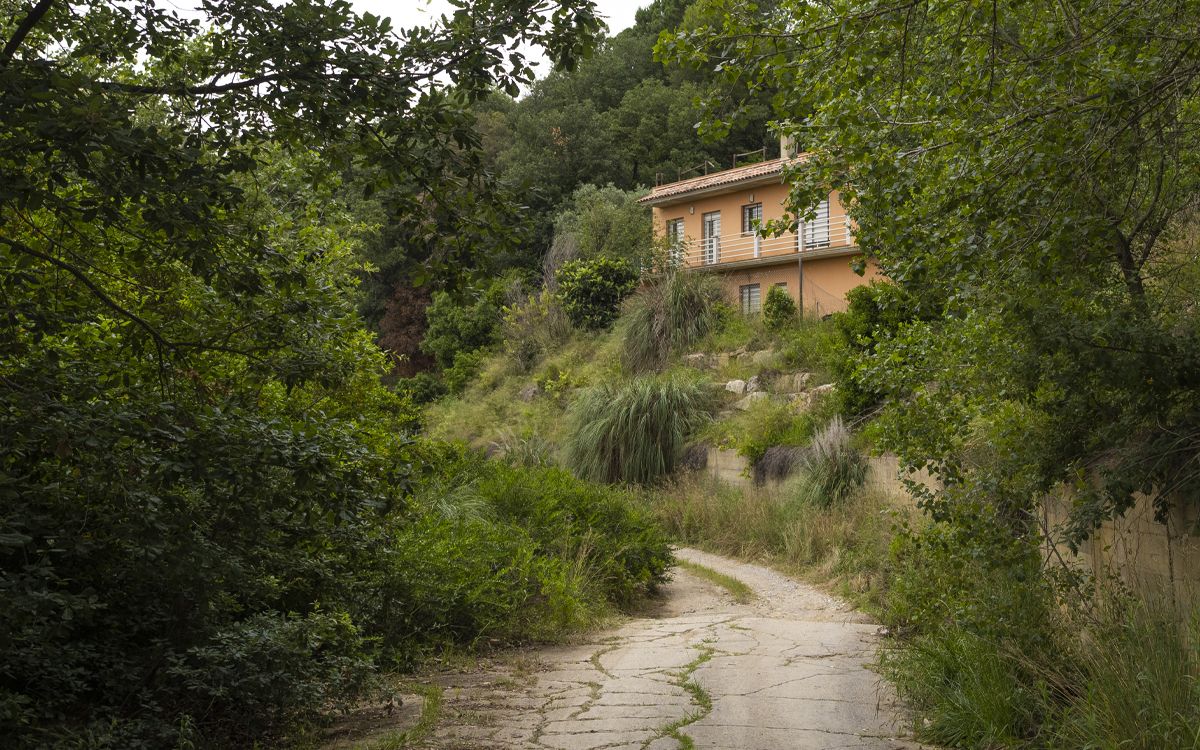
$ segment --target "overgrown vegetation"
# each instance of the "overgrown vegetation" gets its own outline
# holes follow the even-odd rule
[[[873,418],[868,430],[877,448],[897,452],[904,468],[930,471],[942,484],[918,494],[931,523],[897,542],[896,579],[885,613],[901,635],[889,670],[918,708],[917,728],[937,742],[964,747],[1194,747],[1200,732],[1194,696],[1195,642],[1188,637],[1162,638],[1156,651],[1145,646],[1160,622],[1187,623],[1194,613],[1179,611],[1112,627],[1123,596],[1102,590],[1095,598],[1079,596],[1080,584],[1038,554],[1045,535],[1070,549],[1133,506],[1139,492],[1152,497],[1161,520],[1182,505],[1194,511],[1200,451],[1196,302],[1196,215],[1200,67],[1196,42],[1200,8],[1190,2],[1026,4],[883,4],[869,0],[830,5],[784,0],[769,13],[727,4],[708,27],[663,35],[660,56],[768,88],[777,87],[776,116],[807,157],[792,170],[790,210],[800,217],[833,187],[847,199],[858,245],[877,260],[890,282],[855,292],[851,312],[839,322],[851,355],[835,366],[839,397],[848,416]],[[1071,517],[1060,529],[1040,529],[1042,498],[1064,484],[1075,492]],[[1146,724],[1117,719],[1114,698]]]
[[[620,385],[598,384],[579,393],[569,411],[570,431],[566,445],[566,463],[581,477],[600,482],[648,483],[669,475],[674,469],[691,434],[708,419],[712,401],[711,395],[699,381],[678,376],[640,376]]]
[[[830,585],[871,610],[880,611],[889,580],[889,547],[896,516],[904,517],[909,512],[894,505],[894,500],[873,489],[862,490],[851,501],[833,505],[817,504],[804,476],[797,476],[784,483],[749,492],[699,473],[685,476],[653,493],[649,498],[654,514],[677,540],[687,545],[757,561],[764,561],[784,571]]]
[[[722,297],[720,283],[713,274],[689,273],[677,268],[671,268],[644,285],[630,300],[624,315],[626,324],[623,332],[622,362],[629,371],[636,373],[663,369],[673,356],[677,356],[694,347],[720,325]]]

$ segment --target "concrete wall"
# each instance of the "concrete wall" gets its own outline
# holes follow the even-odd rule
[[[1053,563],[1059,560],[1103,579],[1115,578],[1133,590],[1152,593],[1171,592],[1178,602],[1200,604],[1200,508],[1189,502],[1180,503],[1167,514],[1166,523],[1156,522],[1152,496],[1138,494],[1136,504],[1121,518],[1103,523],[1077,553],[1072,553],[1061,540],[1061,530],[1072,508],[1073,495],[1069,489],[1064,489],[1044,500],[1042,523],[1053,541],[1045,544],[1046,553]]]

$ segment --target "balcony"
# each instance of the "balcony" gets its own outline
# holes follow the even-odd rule
[[[803,224],[798,233],[787,233],[777,236],[736,233],[698,239],[688,238],[677,244],[676,256],[685,266],[694,267],[737,265],[764,265],[786,257],[835,255],[856,250],[856,241],[845,218],[819,219]]]

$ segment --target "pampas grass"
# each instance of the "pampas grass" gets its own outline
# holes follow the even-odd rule
[[[695,429],[708,420],[712,397],[699,382],[679,377],[640,377],[619,385],[603,384],[587,389],[580,393],[569,411],[570,429],[566,449],[566,463],[580,478],[601,482],[649,483],[671,473],[677,466],[687,439]]]

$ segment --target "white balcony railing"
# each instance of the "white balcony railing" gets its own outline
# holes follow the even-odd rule
[[[826,250],[855,247],[855,241],[849,225],[844,219],[820,220],[805,223],[797,233],[788,233],[778,236],[765,236],[737,233],[699,239],[687,238],[677,245],[677,258],[686,266],[708,266]]]

